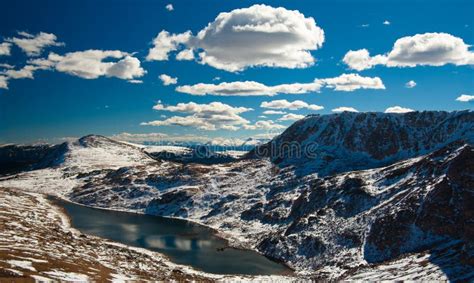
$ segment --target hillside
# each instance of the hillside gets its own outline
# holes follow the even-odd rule
[[[402,114],[391,114],[371,112],[365,113],[346,112],[328,115],[310,115],[296,122],[281,134],[269,142],[251,151],[247,156],[248,158],[269,157],[272,162],[280,167],[295,166],[301,174],[317,173],[321,176],[326,176],[337,173],[386,166],[397,161],[426,154],[447,145],[452,142],[461,140],[470,143],[474,142],[474,113],[469,111],[449,112],[439,111],[427,111],[423,112],[413,112]]]
[[[219,164],[178,163],[153,158],[139,147],[98,136],[89,136],[65,145],[67,149],[48,167],[0,177],[0,186],[57,195],[85,205],[188,219],[214,228],[235,246],[255,249],[268,256],[283,261],[296,270],[298,274],[311,276],[316,279],[379,279],[470,280],[474,279],[474,212],[471,205],[474,200],[474,152],[472,144],[474,133],[474,113],[466,112],[419,112],[403,114],[357,113],[307,117],[297,122],[263,148],[273,144],[280,145],[290,141],[298,141],[304,147],[316,142],[316,158],[284,156],[280,158],[256,155],[256,151],[250,152],[245,159]]]

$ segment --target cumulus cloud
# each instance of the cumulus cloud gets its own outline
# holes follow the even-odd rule
[[[0,56],[8,56],[10,55],[11,47],[11,43],[5,42],[4,42],[0,44]]]
[[[243,128],[247,130],[269,130],[284,129],[287,127],[279,124],[278,124],[271,120],[261,120],[259,121],[258,121],[254,124],[247,124],[243,125]]]
[[[386,20],[382,23],[385,25],[389,25],[392,23],[390,21]]]
[[[265,101],[261,103],[260,107],[264,108],[273,109],[287,109],[291,110],[306,109],[317,111],[318,110],[324,109],[324,107],[322,106],[317,105],[313,104],[309,104],[305,102],[300,100],[296,100],[292,102],[282,99],[284,100],[278,100],[268,101],[270,102]]]
[[[141,143],[142,142],[158,142],[168,137],[168,135],[163,133],[151,133],[139,134],[135,134],[125,132],[118,134],[109,137],[116,140],[124,141]]]
[[[137,134],[124,132],[110,136],[110,138],[121,141],[125,141],[135,143],[140,143],[151,142],[160,144],[161,143],[165,144],[176,143],[185,143],[189,142],[193,143],[198,142],[203,143],[208,142],[210,138],[206,136],[194,135],[189,134],[171,135],[163,133],[143,133]]]
[[[146,60],[151,61],[164,61],[168,60],[170,52],[175,51],[182,45],[189,42],[192,35],[190,31],[184,33],[178,34],[171,34],[163,29],[157,36],[153,41],[153,47],[149,51],[148,56],[147,54]]]
[[[405,84],[406,89],[407,88],[414,88],[417,84],[415,81],[411,80],[409,81]]]
[[[386,64],[387,58],[382,55],[378,55],[371,57],[367,49],[359,49],[361,50],[351,51],[347,52],[342,61],[350,67],[350,68],[355,70],[360,71],[371,68],[376,65],[382,64]]]
[[[460,95],[460,96],[456,98],[456,101],[465,102],[469,102],[474,101],[474,95],[471,95],[464,94]]]
[[[353,91],[359,89],[386,89],[382,81],[379,77],[363,77],[357,74],[343,74],[338,77],[320,80],[326,87],[333,88],[338,91]]]
[[[201,83],[193,85],[185,85],[176,87],[176,91],[193,95],[205,95],[207,94],[219,96],[273,96],[281,93],[290,94],[299,94],[311,92],[316,92],[320,90],[321,86],[319,82],[307,83],[302,83],[284,84],[272,86],[268,86],[258,82],[252,81],[237,81],[235,82],[224,82],[217,84],[211,84]]]
[[[163,85],[167,86],[170,85],[177,84],[178,78],[174,77],[174,78],[170,76],[165,74],[161,74],[159,77],[160,80],[162,81]]]
[[[404,113],[413,112],[414,110],[409,108],[405,108],[400,106],[392,106],[394,107],[389,107],[383,112],[386,113]]]
[[[0,88],[4,89],[8,89],[8,77],[1,75],[0,76]]]
[[[217,84],[200,83],[193,85],[187,85],[179,86],[175,89],[178,92],[194,95],[236,96],[274,96],[280,94],[303,94],[313,92],[319,92],[322,87],[332,88],[337,91],[353,91],[359,89],[386,89],[380,77],[363,77],[357,74],[343,74],[339,77],[324,79],[316,79],[312,82],[308,83],[293,83],[270,86],[254,81],[246,81],[224,82]]]
[[[460,38],[447,33],[426,33],[422,34],[418,34],[401,38],[396,41],[391,51],[383,55],[370,56],[369,52],[365,49],[354,51],[349,51],[345,56],[343,60],[350,68],[357,70],[363,70],[371,68],[376,65],[384,65],[388,67],[413,67],[421,65],[432,66],[442,66],[447,64],[462,65],[474,65],[474,52],[469,50],[470,46]]]
[[[352,107],[339,107],[332,109],[332,112],[338,113],[345,112],[359,112],[358,110]]]
[[[25,79],[23,78],[33,79],[34,77],[34,71],[41,69],[46,69],[45,67],[29,65],[27,65],[22,68],[18,70],[11,69],[1,72],[1,74],[5,75],[9,78],[14,79]]]
[[[175,10],[174,9],[173,5],[172,4],[168,4],[165,6],[166,10],[171,11]]]
[[[6,41],[12,43],[16,45],[29,56],[37,56],[41,54],[43,50],[47,47],[54,46],[62,46],[65,44],[57,41],[56,35],[49,33],[41,32],[35,35],[30,34],[26,32],[18,32],[19,37],[8,38]]]
[[[129,55],[128,53],[116,50],[112,51],[92,50],[87,50],[85,51],[71,52],[64,55],[59,55],[51,52],[46,60],[40,60],[36,62],[40,66],[53,66],[57,71],[66,73],[86,79],[95,79],[102,76],[120,78],[118,79],[131,80],[143,76],[146,72],[141,66],[140,61],[136,58]]]
[[[207,104],[199,104],[192,102],[188,103],[179,103],[174,106],[164,106],[163,104],[159,103],[152,108],[156,110],[190,114],[187,116],[174,116],[166,119],[142,123],[142,125],[161,126],[176,125],[193,127],[204,130],[215,130],[219,129],[232,130],[236,130],[250,122],[239,115],[239,114],[253,110],[254,109],[243,107],[235,107],[219,102],[214,102]]]
[[[305,115],[301,115],[290,113],[288,114],[287,114],[278,119],[278,121],[292,121],[299,120],[305,117]]]
[[[271,110],[267,110],[263,112],[263,114],[268,115],[281,115],[286,114],[286,112],[282,111]]]
[[[0,68],[6,69],[10,69],[14,68],[14,66],[6,63],[0,63]]]
[[[195,36],[190,38],[188,33],[182,34],[186,40],[169,41],[169,34],[161,36],[168,40],[158,40],[159,35],[154,42],[154,47],[150,51],[148,60],[167,60],[169,52],[177,50],[179,45],[183,44],[192,49],[199,50],[198,61],[202,64],[206,64],[216,68],[232,72],[241,71],[249,67],[259,66],[293,68],[305,68],[314,64],[315,60],[310,52],[321,47],[324,41],[324,31],[318,26],[312,17],[306,17],[297,10],[288,10],[282,7],[276,8],[265,5],[253,5],[253,6],[221,13]],[[159,50],[159,56],[154,56],[150,54],[157,53],[155,49]],[[181,54],[180,58],[192,58],[189,54],[185,57]]]
[[[313,65],[315,60],[309,51],[319,49],[324,41],[324,33],[312,17],[306,17],[298,11],[293,11],[282,8],[275,8],[265,5],[254,5],[248,8],[237,9],[227,13],[220,13],[212,23],[198,33],[196,46],[205,50],[199,54],[201,62],[219,69],[230,71],[239,71],[251,66],[263,66],[293,68],[303,68]]]
[[[51,67],[40,65],[26,65],[19,69],[14,69],[14,66],[12,66],[8,64],[0,64],[0,67],[5,69],[1,71],[0,72],[0,88],[7,89],[8,89],[8,81],[11,79],[34,79],[34,72],[38,70],[45,70],[50,68]]]
[[[195,58],[193,49],[185,49],[181,51],[176,55],[176,59],[181,61],[188,60],[194,60]]]

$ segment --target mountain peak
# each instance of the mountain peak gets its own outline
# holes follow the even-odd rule
[[[384,166],[399,160],[422,155],[440,148],[454,141],[460,140],[470,143],[474,141],[474,113],[470,111],[457,111],[453,112],[437,111],[424,111],[399,114],[370,112],[366,113],[340,113],[328,115],[317,115],[309,116],[296,122],[269,143],[259,146],[248,155],[254,157],[268,157],[276,164],[281,167],[295,166],[302,174],[317,173],[323,176],[336,173]]]

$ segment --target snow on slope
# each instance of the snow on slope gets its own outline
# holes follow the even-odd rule
[[[327,115],[310,115],[296,122],[270,142],[253,150],[247,157],[255,157],[262,156],[271,158],[272,162],[281,167],[293,166],[297,168],[300,174],[318,173],[321,177],[337,173],[386,166],[397,161],[426,154],[442,147],[454,141],[462,140],[469,143],[474,143],[474,112],[469,111],[445,112],[425,111],[427,112],[413,112],[402,114],[370,113],[353,113],[349,112]]]
[[[104,137],[94,136],[86,136],[75,142],[68,143],[68,150],[64,157],[63,166],[80,170],[86,170],[86,167],[95,169],[106,168],[118,168],[126,166],[134,166],[147,164],[155,162],[139,149],[139,147],[115,141]]]
[[[152,160],[141,149],[99,137],[89,137],[86,143],[78,142],[69,147],[64,159],[52,168],[17,174],[0,179],[0,185],[59,194],[81,204],[183,218],[213,227],[237,245],[258,250],[267,255],[284,261],[302,273],[308,273],[317,278],[335,279],[350,278],[359,274],[384,274],[385,279],[401,278],[401,274],[385,271],[398,265],[393,261],[400,259],[405,272],[427,264],[405,258],[419,253],[430,254],[429,269],[438,271],[423,279],[442,279],[441,273],[451,279],[472,276],[472,256],[470,252],[472,225],[463,225],[473,221],[469,204],[474,201],[472,189],[474,172],[472,147],[462,142],[448,144],[455,139],[469,140],[473,133],[472,113],[460,112],[453,113],[429,112],[403,118],[395,114],[390,115],[366,113],[304,119],[275,139],[280,142],[291,137],[303,143],[320,138],[323,160],[285,159],[279,160],[249,159],[217,165],[185,164]],[[462,256],[463,260],[435,261],[434,250],[440,241],[462,241],[454,256]],[[403,132],[401,120],[411,124],[409,138],[398,144]],[[396,137],[384,139],[373,137],[373,132],[395,131]],[[375,168],[390,160],[410,158],[384,167]],[[371,137],[373,149],[367,139],[356,143],[347,142],[364,138]],[[438,252],[437,257],[456,258],[448,253]],[[329,119],[322,130],[316,121]],[[325,146],[331,141],[335,141],[335,147]],[[355,121],[365,121],[360,128]],[[360,167],[366,168],[361,171],[351,171]],[[335,170],[342,173],[326,175]],[[372,132],[362,131],[367,126]],[[347,166],[337,167],[347,161]],[[105,153],[98,153],[103,146]],[[449,263],[456,268],[448,268]]]
[[[161,254],[140,248],[130,247],[93,236],[85,235],[70,227],[69,221],[56,206],[52,205],[43,195],[2,188],[0,188],[0,243],[0,278],[7,277],[6,281],[26,281],[37,280],[42,282],[57,281],[77,282],[92,281],[104,282],[109,281],[186,281],[236,281],[240,280],[283,281],[291,281],[291,278],[282,276],[225,276],[205,273],[194,270],[190,267],[174,264]]]

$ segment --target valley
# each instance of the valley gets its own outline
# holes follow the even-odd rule
[[[14,172],[5,170],[0,180],[3,194],[12,194],[11,198],[36,199],[42,211],[53,210],[51,203],[47,208],[44,199],[46,194],[91,207],[184,219],[212,228],[233,247],[256,251],[270,258],[284,263],[295,271],[293,277],[332,280],[366,279],[379,280],[437,280],[468,281],[474,279],[474,213],[472,205],[474,199],[474,114],[468,111],[454,112],[427,112],[401,114],[355,113],[306,116],[268,143],[258,146],[241,158],[228,162],[177,162],[152,156],[141,146],[93,135],[60,145],[36,147],[6,146],[0,152],[15,161]],[[182,279],[215,279],[223,278],[186,268]],[[153,256],[162,260],[146,270],[165,270],[172,273],[168,260],[154,251]],[[294,155],[287,143],[296,141],[300,151],[312,147],[314,155]],[[107,246],[104,239],[88,236],[99,245]],[[269,149],[272,145],[283,150],[277,156]],[[117,274],[134,274],[138,270],[113,271]],[[82,270],[82,275],[97,276]],[[3,269],[10,268],[4,260]],[[4,163],[3,168],[13,168]],[[29,209],[34,212],[36,204]]]

